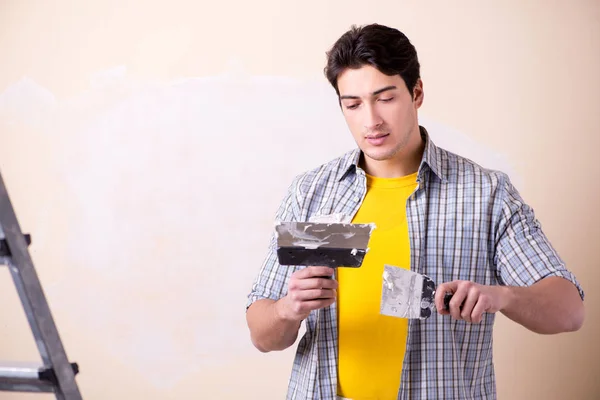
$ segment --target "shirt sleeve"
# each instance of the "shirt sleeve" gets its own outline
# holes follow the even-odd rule
[[[582,299],[584,298],[584,292],[573,273],[566,268],[564,263],[542,230],[540,222],[536,219],[533,209],[524,202],[517,190],[506,175],[504,181],[500,180],[502,193],[502,208],[496,243],[495,261],[499,279],[501,284],[513,286],[529,286],[546,277],[557,276],[571,281],[577,288]]]
[[[246,310],[256,301],[262,299],[270,299],[277,300],[287,295],[288,283],[291,274],[298,268],[293,266],[281,266],[278,261],[276,250],[276,237],[273,231],[268,247],[267,253],[259,272],[254,281],[247,299]],[[281,202],[275,216],[275,221],[297,221],[298,210],[296,194],[297,177],[289,187],[285,196]]]

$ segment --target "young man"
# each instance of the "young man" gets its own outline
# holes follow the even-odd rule
[[[495,313],[500,311],[510,319],[535,332],[547,334],[579,330],[584,320],[583,292],[574,276],[568,271],[542,231],[532,209],[523,201],[505,173],[484,169],[473,162],[435,146],[424,127],[419,126],[417,113],[425,97],[416,50],[404,34],[386,26],[371,25],[346,31],[329,52],[325,74],[339,96],[341,109],[358,148],[297,178],[293,182],[275,217],[283,221],[306,221],[326,215],[344,215],[353,223],[376,223],[362,268],[288,267],[278,266],[274,241],[248,298],[247,319],[253,344],[263,352],[286,349],[295,342],[302,321],[306,321],[306,333],[299,343],[289,384],[288,399],[494,399],[496,394],[492,352],[492,332]],[[424,273],[440,284],[435,292],[437,313],[425,320],[407,320],[379,314],[384,263]],[[443,308],[443,293],[454,292],[448,312]]]

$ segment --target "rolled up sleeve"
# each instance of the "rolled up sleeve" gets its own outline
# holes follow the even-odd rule
[[[258,274],[254,281],[250,292],[247,299],[246,310],[256,301],[262,299],[270,299],[277,300],[283,297],[287,294],[287,287],[290,276],[297,268],[292,266],[281,266],[278,261],[275,232],[271,237],[266,256]],[[297,200],[295,196],[297,177],[288,188],[286,195],[282,200],[275,216],[275,221],[297,221]]]
[[[540,222],[536,219],[533,209],[524,202],[517,190],[506,175],[504,180],[501,184],[502,209],[496,241],[496,252],[494,257],[498,278],[501,284],[513,286],[529,286],[547,277],[556,276],[569,280],[576,286],[582,299],[584,298],[584,291],[572,272],[567,269],[564,262],[560,257],[542,230]]]

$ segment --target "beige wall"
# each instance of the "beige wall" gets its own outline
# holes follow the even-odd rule
[[[419,51],[426,94],[422,115],[442,127],[437,134],[457,151],[463,150],[481,163],[506,166],[542,222],[545,231],[586,290],[587,320],[580,333],[540,337],[500,317],[495,332],[495,354],[499,399],[596,399],[600,394],[600,307],[599,303],[600,179],[600,3],[596,1],[504,1],[492,6],[476,1],[445,2],[349,1],[258,2],[132,1],[0,1],[0,166],[24,229],[33,234],[32,253],[71,358],[80,363],[82,372],[78,379],[86,399],[224,399],[228,398],[283,399],[293,352],[264,355],[252,350],[244,326],[244,297],[261,261],[276,205],[292,175],[334,156],[351,144],[322,75],[325,49],[352,23],[380,22],[401,28],[411,39]],[[7,271],[0,268],[0,360],[34,359],[36,353]],[[240,171],[246,169],[263,175],[261,187],[251,186]],[[242,230],[246,224],[255,224],[256,232],[245,237]],[[1,399],[41,398],[18,395],[0,394]],[[294,152],[281,137],[289,129]],[[252,119],[251,125],[239,121],[240,115]],[[306,117],[298,108],[309,106]]]

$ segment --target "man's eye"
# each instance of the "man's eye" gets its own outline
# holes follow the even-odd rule
[[[389,102],[395,98],[391,97],[389,98],[380,98],[379,100],[383,102]]]
[[[357,108],[358,106],[358,104],[350,104],[352,105],[347,105],[346,108],[352,110]]]

